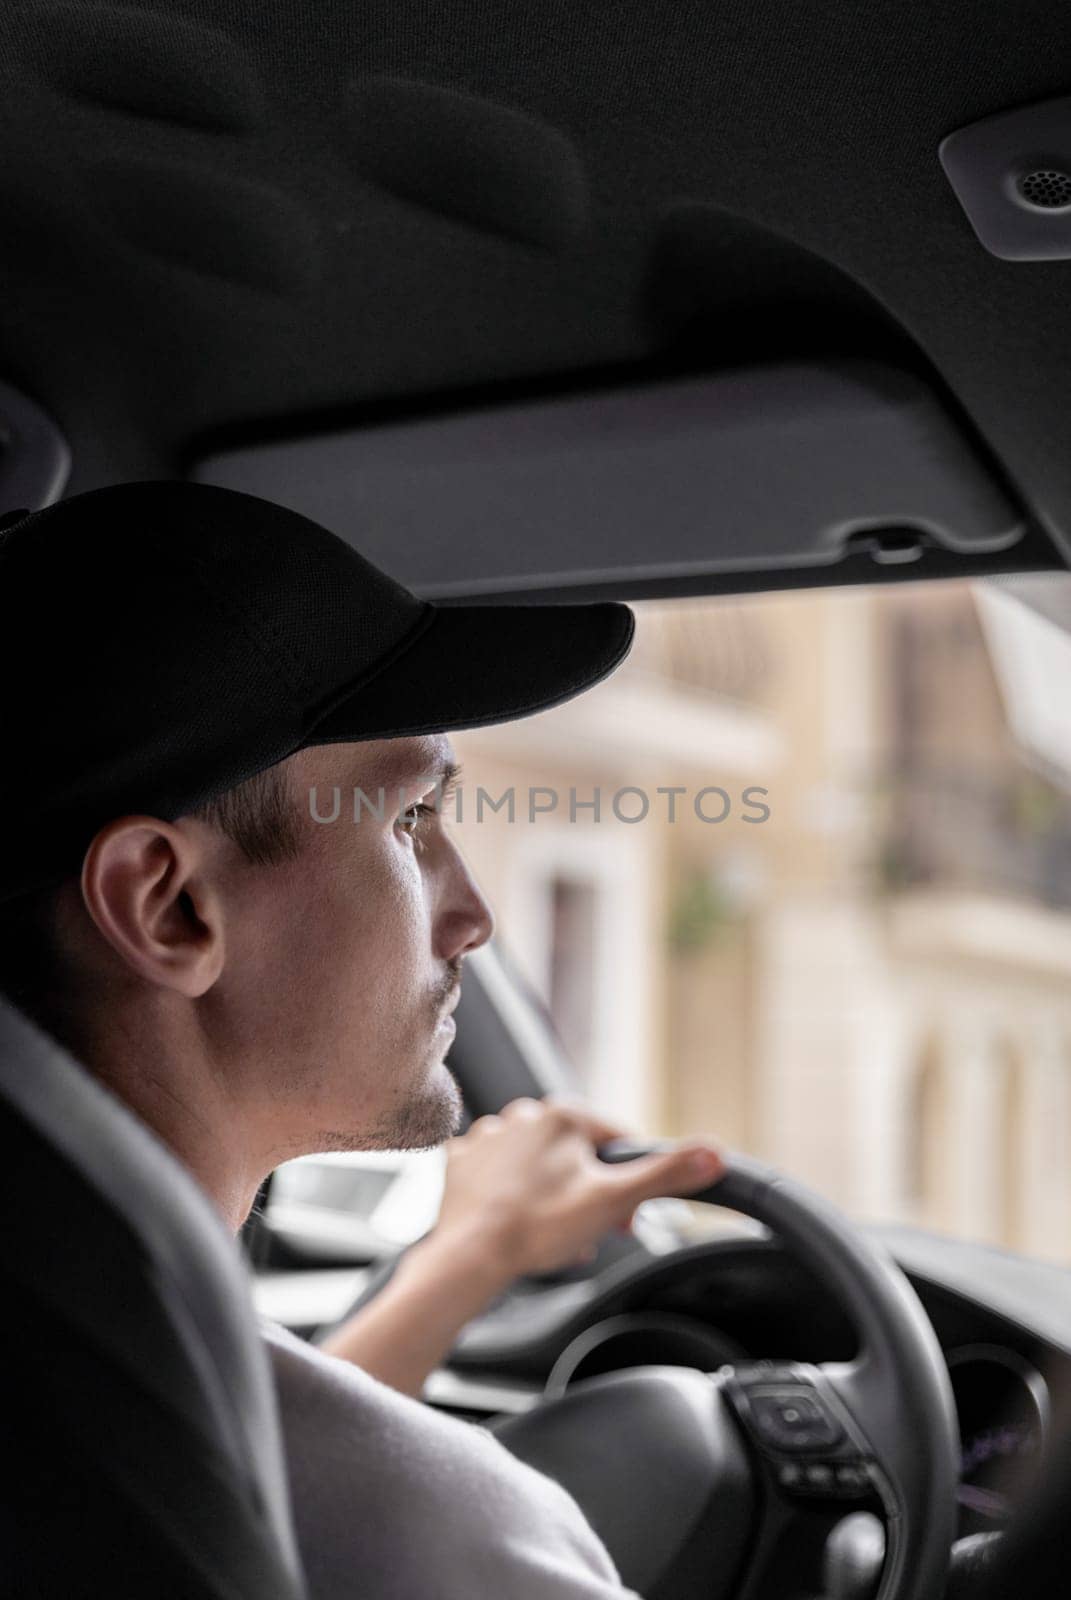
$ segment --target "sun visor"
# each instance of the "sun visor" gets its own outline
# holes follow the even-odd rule
[[[18,510],[37,510],[53,503],[61,497],[70,475],[71,453],[66,440],[53,418],[25,394],[0,380],[0,516]]]
[[[912,561],[925,547],[972,557],[1011,549],[1026,532],[1021,513],[976,445],[913,373],[869,361],[777,364],[353,429],[226,450],[200,459],[191,474],[198,480],[257,494],[306,514],[336,532],[417,593],[431,599],[523,598],[636,580],[659,581],[747,573],[814,572],[813,582],[831,581],[827,570],[868,546],[877,561]]]

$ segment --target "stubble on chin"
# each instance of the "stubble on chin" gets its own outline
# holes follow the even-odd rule
[[[334,1128],[317,1134],[316,1147],[318,1152],[339,1151],[423,1150],[438,1147],[458,1132],[462,1120],[463,1100],[457,1081],[444,1065],[435,1069],[420,1091],[383,1114],[373,1123],[359,1129]]]

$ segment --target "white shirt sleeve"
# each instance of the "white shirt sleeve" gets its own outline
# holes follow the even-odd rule
[[[312,1600],[502,1600],[628,1600],[609,1555],[570,1495],[549,1478],[517,1460],[487,1431],[442,1414],[385,1386],[353,1365],[309,1345],[272,1323],[263,1328],[274,1370],[297,1534]]]

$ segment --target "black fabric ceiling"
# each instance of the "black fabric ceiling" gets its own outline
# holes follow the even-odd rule
[[[1071,264],[999,262],[979,246],[941,171],[936,150],[945,133],[994,111],[1071,91],[1071,9],[1047,2],[861,5],[855,0],[672,0],[501,4],[499,0],[269,0],[110,5],[7,0],[0,13],[0,377],[23,387],[56,415],[74,446],[74,488],[177,471],[201,441],[278,426],[520,390],[805,347],[874,350],[900,330],[947,385],[1041,520],[1071,536]]]

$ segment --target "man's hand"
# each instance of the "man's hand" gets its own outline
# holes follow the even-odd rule
[[[623,1136],[623,1131],[568,1100],[516,1099],[498,1115],[485,1116],[447,1146],[446,1184],[436,1235],[444,1246],[451,1240],[479,1240],[488,1256],[501,1262],[504,1279],[554,1270],[592,1257],[597,1241],[612,1229],[626,1227],[640,1202],[658,1196],[687,1196],[711,1185],[724,1173],[724,1163],[709,1143],[691,1141],[673,1149],[618,1165],[603,1164],[596,1155],[596,1146]]]
[[[553,1270],[592,1256],[599,1239],[612,1228],[626,1226],[638,1204],[655,1196],[692,1194],[718,1180],[725,1167],[710,1144],[690,1142],[669,1151],[614,1166],[598,1161],[596,1146],[622,1136],[622,1131],[568,1101],[519,1099],[497,1115],[482,1118],[448,1146],[445,1191],[437,1227],[402,1256],[396,1272],[376,1298],[337,1329],[322,1343],[325,1350],[354,1362],[401,1391],[418,1395],[429,1373],[447,1356],[460,1330],[517,1276]]]

